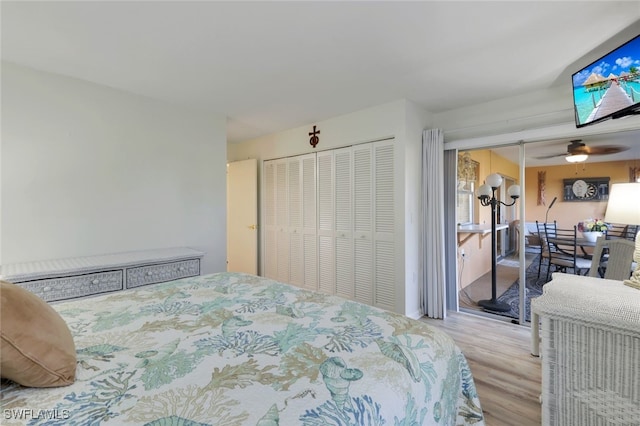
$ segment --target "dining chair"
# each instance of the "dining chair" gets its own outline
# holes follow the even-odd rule
[[[592,255],[592,261],[591,266],[588,273],[588,276],[602,278],[604,275],[604,269],[602,265],[605,255],[607,242],[606,236],[601,236],[597,238],[595,246]]]
[[[547,282],[548,280],[548,273],[550,266],[549,261],[549,251],[556,249],[552,246],[550,247],[547,240],[547,235],[555,236],[555,231],[557,227],[557,222],[555,221],[548,223],[543,223],[536,221],[537,235],[533,235],[529,236],[529,244],[533,245],[538,244],[540,247],[540,251],[538,269],[538,280],[540,277],[540,273],[543,260],[545,260],[547,267]]]
[[[599,237],[597,241],[593,254],[592,265],[589,271],[589,276],[621,281],[629,278],[633,269],[633,255],[635,248],[635,242],[620,238],[617,239],[607,240],[603,237]],[[608,252],[606,256],[604,252]]]
[[[568,273],[569,268],[574,274],[578,275],[584,270],[586,274],[590,269],[592,264],[591,260],[578,255],[577,250],[577,227],[574,225],[571,229],[556,228],[553,231],[547,230],[546,238],[549,246],[549,266],[546,279],[549,280],[550,272],[552,266],[557,271]]]
[[[610,224],[607,230],[606,235],[606,239],[624,239],[634,241],[637,234],[638,228],[636,225],[614,224]]]

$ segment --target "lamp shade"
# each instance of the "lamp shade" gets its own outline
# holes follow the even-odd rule
[[[507,191],[508,196],[512,198],[519,198],[520,196],[520,186],[518,185],[513,185],[509,187]]]
[[[494,188],[498,188],[501,184],[503,179],[501,175],[494,173],[495,174],[491,174],[486,178],[485,182],[491,187]]]
[[[640,225],[640,183],[616,183],[611,185],[607,207],[604,219],[606,222],[633,225]]]
[[[490,197],[492,194],[492,190],[491,186],[487,184],[483,184],[478,188],[477,193],[478,197],[484,197],[482,196]]]

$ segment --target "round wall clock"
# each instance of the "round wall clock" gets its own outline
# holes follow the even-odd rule
[[[591,183],[587,183],[583,180],[576,180],[572,186],[572,191],[576,197],[580,198],[585,199],[593,198],[597,193],[597,188],[595,184]]]

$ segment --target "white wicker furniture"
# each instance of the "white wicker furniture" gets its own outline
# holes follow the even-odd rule
[[[168,248],[160,249],[119,253],[95,256],[78,257],[1,265],[0,279],[17,284],[33,292],[48,302],[78,298],[182,278],[200,275],[200,261],[205,253],[189,248]]]
[[[638,425],[640,421],[640,290],[625,286],[622,282],[568,274],[554,273],[552,281],[544,286],[543,295],[531,301],[532,319],[533,354],[538,354],[539,331],[538,325],[541,318],[542,345],[542,425]]]
[[[633,257],[635,246],[635,242],[621,238],[607,240],[603,237],[598,237],[593,254],[592,265],[588,275],[594,277],[600,277],[600,268],[605,268],[604,279],[624,280],[629,278],[633,269]],[[603,248],[608,248],[609,253],[605,260],[601,260]]]

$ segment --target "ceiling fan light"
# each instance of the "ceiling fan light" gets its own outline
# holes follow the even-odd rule
[[[577,154],[575,155],[568,155],[565,157],[566,161],[572,163],[583,162],[587,160],[589,156],[586,154]]]

